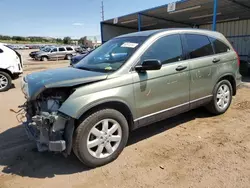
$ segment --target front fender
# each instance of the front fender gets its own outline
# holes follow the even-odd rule
[[[59,110],[61,112],[73,118],[78,119],[86,112],[90,109],[98,105],[108,102],[120,102],[126,105],[130,110],[134,118],[135,117],[136,117],[135,111],[133,107],[135,103],[134,98],[133,90],[133,86],[134,85],[131,84],[119,87],[118,87],[89,94],[81,96],[76,97],[72,96],[67,99],[62,105]]]

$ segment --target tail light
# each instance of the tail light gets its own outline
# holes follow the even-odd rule
[[[236,50],[234,48],[235,54],[236,52],[238,62],[238,66],[240,66],[240,58]]]

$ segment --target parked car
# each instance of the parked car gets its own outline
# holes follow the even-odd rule
[[[88,53],[84,54],[80,54],[72,57],[70,61],[70,64],[71,66],[74,65],[84,58],[87,54]]]
[[[127,34],[110,40],[89,54],[73,67],[54,69],[28,75],[23,79],[22,88],[27,101],[24,105],[27,113],[27,120],[24,124],[28,134],[36,141],[39,151],[48,151],[62,152],[66,155],[70,154],[72,149],[81,162],[90,167],[100,166],[109,163],[117,158],[127,143],[130,131],[190,110],[204,105],[211,113],[217,115],[225,113],[231,104],[232,96],[236,95],[237,89],[241,82],[241,76],[239,72],[239,58],[231,45],[222,34],[206,30],[190,29],[166,29]],[[112,56],[112,52],[124,54],[117,59]]]
[[[0,92],[6,91],[10,88],[12,84],[12,80],[17,79],[19,76],[23,71],[22,66],[23,68],[22,58],[20,54],[14,50],[4,45],[0,44]]]
[[[58,47],[48,48],[45,50],[41,51],[35,55],[35,59],[38,60],[45,61],[50,60],[54,60],[65,59],[70,60],[75,53],[75,52],[74,48],[70,46],[65,46],[67,47]]]
[[[35,58],[37,54],[42,53],[48,51],[49,52],[50,51],[52,47],[50,46],[42,46],[44,47],[40,47],[40,50],[34,51],[32,51],[29,55],[30,57],[34,59]]]
[[[87,51],[84,53],[73,56],[70,61],[70,65],[74,65],[79,62],[86,56],[94,50],[90,50],[92,51]]]

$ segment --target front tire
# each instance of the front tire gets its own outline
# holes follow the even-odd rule
[[[86,166],[91,167],[96,167],[104,165],[116,159],[122,151],[126,145],[128,140],[129,132],[128,123],[125,117],[119,111],[112,109],[104,109],[96,112],[92,114],[82,121],[78,127],[75,132],[74,139],[74,143],[73,148],[74,152],[81,162],[83,162]]]
[[[0,72],[0,92],[6,91],[9,90],[12,84],[12,79],[10,75],[5,72],[1,71]]]
[[[41,56],[41,61],[48,61],[48,57],[44,56],[42,58]]]
[[[223,80],[216,84],[213,94],[213,100],[207,105],[207,109],[213,114],[218,115],[222,114],[226,112],[230,106],[232,101],[232,87],[231,83],[227,80]]]

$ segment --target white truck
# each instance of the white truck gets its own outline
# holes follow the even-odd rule
[[[16,79],[20,76],[19,75],[23,73],[23,67],[22,58],[20,54],[14,50],[5,45],[0,43],[0,92],[6,91],[10,88],[12,84],[12,80]]]

